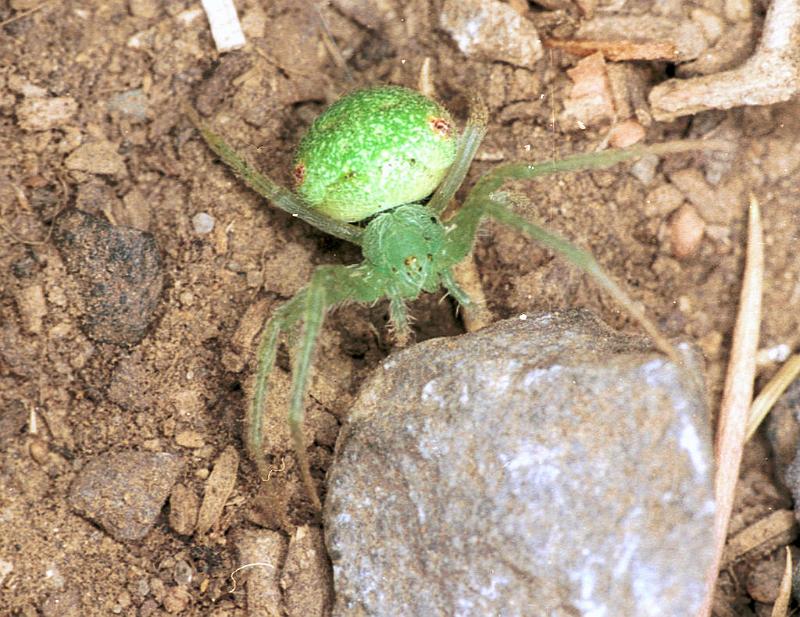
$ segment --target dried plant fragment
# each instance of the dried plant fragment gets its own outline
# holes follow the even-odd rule
[[[654,118],[664,121],[710,109],[725,109],[745,105],[765,105],[786,101],[796,94],[800,86],[800,2],[796,0],[774,0],[767,13],[762,36],[756,51],[744,64],[735,69],[701,77],[683,80],[669,80],[653,88],[649,97]]]

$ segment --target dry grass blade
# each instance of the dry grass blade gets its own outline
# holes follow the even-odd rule
[[[790,550],[786,546],[786,565],[779,589],[778,596],[773,606],[771,617],[786,617],[788,614],[788,609],[792,588],[792,559]]]
[[[756,431],[763,420],[780,397],[788,387],[800,374],[800,354],[795,354],[784,364],[761,391],[752,404],[749,415],[746,436],[746,440],[750,439]]]
[[[755,363],[760,327],[764,261],[763,235],[758,201],[751,194],[749,213],[747,254],[739,307],[734,333],[724,392],[720,408],[717,432],[716,453],[717,470],[715,479],[716,509],[714,529],[715,556],[708,575],[705,601],[697,617],[708,617],[711,611],[715,586],[729,522],[745,438],[745,430],[753,393],[753,385],[756,367]]]

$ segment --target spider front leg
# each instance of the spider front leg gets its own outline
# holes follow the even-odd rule
[[[372,302],[384,295],[384,286],[367,275],[367,269],[363,266],[321,266],[316,269],[308,286],[279,308],[267,324],[262,335],[257,354],[258,362],[254,391],[247,411],[245,443],[249,455],[256,465],[262,478],[266,477],[268,468],[263,451],[263,417],[268,388],[268,378],[274,366],[280,334],[299,322],[304,324],[293,356],[292,383],[289,413],[290,432],[304,486],[314,506],[319,510],[321,505],[310,471],[302,430],[305,413],[305,401],[313,356],[326,311],[335,305],[345,301]]]
[[[473,195],[467,198],[465,206],[451,219],[446,223],[448,233],[445,251],[449,262],[454,264],[464,258],[471,250],[478,227],[483,217],[491,217],[524,233],[568,260],[572,264],[589,274],[595,282],[608,292],[617,302],[651,337],[657,348],[677,363],[681,362],[680,356],[674,345],[667,340],[653,323],[634,302],[623,288],[610,277],[590,253],[579,248],[563,238],[537,225],[511,211],[512,199],[507,193],[496,192],[482,199],[475,199]]]

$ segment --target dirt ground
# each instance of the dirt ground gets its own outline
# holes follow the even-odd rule
[[[180,110],[187,100],[225,137],[272,177],[288,186],[293,147],[312,119],[338,95],[360,84],[386,82],[416,87],[427,57],[437,95],[457,117],[465,117],[468,91],[480,92],[490,106],[490,128],[467,183],[502,161],[547,159],[598,147],[612,123],[604,120],[581,128],[562,114],[572,84],[566,73],[579,59],[550,51],[530,70],[487,58],[466,58],[439,25],[437,0],[386,0],[320,3],[321,12],[354,77],[350,83],[324,44],[312,2],[242,0],[237,3],[249,42],[244,50],[218,55],[199,3],[182,0],[89,0],[81,2],[0,1],[0,382],[0,615],[249,615],[243,589],[231,590],[230,574],[239,564],[236,539],[248,529],[267,528],[291,536],[299,524],[318,525],[300,488],[282,417],[289,355],[281,352],[269,454],[275,473],[266,489],[243,452],[242,419],[258,328],[275,307],[299,290],[317,264],[358,262],[358,251],[267,205],[215,160]],[[763,210],[767,256],[761,348],[800,346],[800,265],[795,245],[800,234],[800,188],[793,173],[800,164],[800,102],[708,113],[647,127],[647,142],[715,134],[738,143],[737,155],[729,162],[703,154],[669,155],[648,178],[628,165],[514,186],[532,199],[529,215],[593,252],[600,263],[626,285],[667,334],[694,340],[706,356],[710,401],[719,401],[742,273],[747,194],[756,193]],[[66,499],[71,485],[86,463],[99,454],[128,450],[177,453],[184,463],[179,479],[190,503],[202,498],[215,461],[231,445],[242,454],[234,489],[206,534],[180,528],[165,505],[152,530],[140,541],[119,541],[76,512]],[[87,298],[53,233],[54,221],[75,207],[110,223],[150,232],[157,248],[163,285],[143,332],[109,342],[93,329]],[[478,240],[474,256],[490,309],[497,318],[560,307],[590,307],[614,327],[634,329],[607,296],[576,270],[512,231],[487,223]],[[314,475],[323,479],[339,425],[362,380],[391,349],[386,304],[340,307],[327,320],[309,403]],[[684,187],[676,198],[674,174],[687,169],[718,170],[716,186],[704,185],[724,205],[690,255],[677,259],[674,236],[676,209],[700,197]],[[734,531],[776,508],[791,508],[791,502],[773,478],[766,440],[748,446]],[[734,615],[766,614],[768,603],[748,595],[748,577],[778,558],[768,554],[727,569],[719,590]],[[432,294],[411,304],[417,340],[464,332],[451,300]],[[549,14],[531,2],[531,17],[543,32],[567,28],[578,18],[567,10]],[[70,98],[48,118],[24,106],[27,98]],[[648,83],[662,81],[673,68],[665,63],[645,63]],[[82,145],[99,143],[101,155],[82,159]],[[775,371],[775,364],[762,366],[760,385]]]

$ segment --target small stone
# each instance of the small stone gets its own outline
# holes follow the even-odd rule
[[[238,469],[239,457],[235,447],[228,446],[215,461],[213,470],[207,480],[204,497],[198,515],[195,533],[199,535],[206,533],[217,521],[220,517],[226,502],[234,488]]]
[[[332,579],[321,529],[316,527],[302,526],[297,528],[290,542],[281,580],[287,610],[289,617],[323,617],[329,614],[333,600],[331,592],[332,588]]]
[[[766,603],[774,603],[778,596],[780,585],[785,568],[785,553],[782,548],[778,553],[779,558],[766,559],[758,561],[750,572],[747,581],[747,592],[755,601]]]
[[[649,192],[646,197],[644,203],[644,213],[649,217],[663,217],[679,208],[684,203],[684,195],[674,185],[667,183],[658,186]]]
[[[19,439],[29,419],[29,412],[23,402],[19,400],[13,400],[6,403],[0,415],[0,448],[5,450],[6,446],[15,440]],[[0,567],[0,574],[2,569]]]
[[[279,582],[281,569],[287,550],[287,542],[280,532],[264,529],[247,529],[237,535],[236,546],[239,556],[238,568],[242,568],[234,576],[240,586],[245,580],[247,591],[247,617],[280,617],[284,614],[281,588]]]
[[[440,26],[451,35],[460,49],[466,56],[487,61],[501,61],[517,66],[533,69],[543,54],[541,43],[534,24],[508,5],[495,0],[446,0],[440,12]]]
[[[194,577],[195,572],[191,565],[184,560],[180,559],[177,560],[173,569],[173,578],[176,584],[188,587],[191,583]]]
[[[77,111],[79,105],[72,97],[59,97],[39,98],[29,97],[22,100],[16,110],[17,119],[21,128],[28,131],[42,131],[64,127],[69,123]]]
[[[81,605],[80,595],[76,588],[70,588],[65,590],[56,592],[50,595],[43,603],[41,607],[42,617],[79,617],[84,614]]]
[[[131,14],[135,17],[139,17],[147,19],[151,19],[157,16],[160,10],[160,3],[155,0],[129,0],[129,7]]]
[[[183,462],[180,457],[167,453],[152,453],[133,451],[124,451],[100,455],[87,462],[77,475],[70,488],[68,502],[78,513],[96,522],[116,539],[121,541],[142,539],[153,526],[167,497],[183,466]]]
[[[645,129],[638,121],[630,119],[622,122],[613,126],[609,132],[608,139],[609,145],[615,148],[625,148],[633,145],[643,140],[645,136]]]
[[[193,230],[198,234],[207,234],[214,230],[215,223],[215,218],[205,212],[201,212],[192,217]]]
[[[28,332],[32,334],[41,334],[43,319],[47,313],[47,308],[42,285],[37,284],[20,289],[17,295],[17,302],[20,314]]]
[[[126,171],[125,163],[123,157],[117,153],[117,145],[106,141],[98,141],[81,145],[68,156],[65,162],[66,169],[77,171],[82,171],[95,174],[112,175],[124,175]]]
[[[613,119],[616,114],[605,62],[602,54],[598,52],[579,61],[575,67],[566,71],[573,83],[569,97],[564,104],[564,115],[568,118],[574,119],[578,126],[583,129],[590,125],[600,122]]]
[[[158,303],[163,285],[162,260],[153,234],[129,228],[113,226],[103,219],[72,208],[59,216],[54,223],[53,239],[65,262],[68,272],[77,280],[84,305],[83,330],[93,341],[127,345],[138,343],[145,335]]]
[[[117,112],[137,122],[144,122],[147,118],[147,110],[148,104],[147,97],[142,89],[138,88],[116,94],[108,100],[107,107],[110,112]]]
[[[654,180],[659,161],[659,157],[651,154],[642,157],[632,165],[630,173],[642,183],[646,186],[650,184]]]
[[[688,353],[680,367],[650,349],[647,339],[616,333],[586,311],[565,311],[509,320],[461,337],[429,340],[389,357],[362,389],[339,436],[334,463],[329,470],[324,520],[336,591],[335,617],[396,615],[436,617],[447,615],[633,615],[650,617],[695,615],[704,599],[706,573],[712,562],[713,549],[709,543],[714,518],[713,465],[709,418],[696,357]]]
[[[191,595],[186,587],[178,585],[167,588],[163,599],[162,604],[167,612],[171,614],[178,614],[185,610],[191,602]]]
[[[705,230],[705,222],[699,215],[694,207],[689,204],[684,204],[674,213],[669,222],[669,236],[671,243],[673,255],[679,259],[685,259],[695,254],[700,246]]]
[[[199,499],[192,489],[182,484],[176,484],[172,491],[169,502],[169,524],[172,529],[180,535],[192,535],[196,524],[199,507]]]
[[[695,168],[685,168],[670,174],[669,179],[697,209],[698,212],[706,222],[725,224],[730,223],[734,215],[739,209],[736,203],[731,203],[735,197],[730,192],[717,189],[709,185],[701,171]]]
[[[46,464],[48,459],[49,449],[46,441],[38,437],[31,440],[29,446],[29,452],[32,458],[37,464],[42,465]]]
[[[182,447],[195,449],[203,447],[205,444],[203,435],[195,431],[189,430],[179,432],[175,436],[175,440],[176,444]]]
[[[14,568],[13,563],[0,558],[0,584],[1,586],[7,576],[13,572]]]

